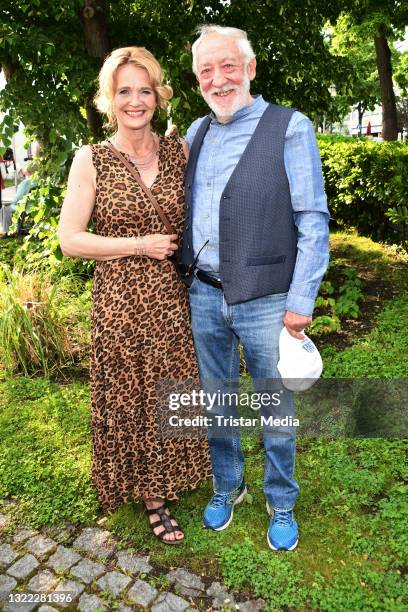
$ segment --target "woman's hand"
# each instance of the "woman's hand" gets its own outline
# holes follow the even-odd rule
[[[137,239],[136,255],[139,250],[139,253],[154,259],[160,260],[164,260],[169,256],[173,255],[178,248],[176,241],[178,237],[176,234],[169,235],[167,234],[151,234]]]

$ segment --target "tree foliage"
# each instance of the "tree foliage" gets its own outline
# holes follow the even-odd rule
[[[323,3],[318,0],[266,0],[254,3],[244,3],[238,0],[169,0],[165,3],[160,0],[52,0],[3,0],[0,10],[0,63],[6,76],[7,85],[0,95],[0,108],[7,113],[0,127],[0,140],[7,145],[19,121],[23,122],[29,135],[40,140],[43,146],[40,187],[33,199],[31,217],[34,223],[33,235],[43,239],[49,252],[58,254],[55,236],[56,219],[61,202],[64,181],[74,148],[83,142],[103,138],[102,123],[92,104],[96,88],[96,77],[104,56],[113,48],[129,45],[145,46],[153,52],[164,67],[175,94],[171,110],[172,116],[182,134],[193,119],[207,112],[192,72],[190,48],[197,25],[204,22],[235,26],[247,30],[258,58],[258,72],[252,91],[262,93],[267,99],[296,107],[313,118],[329,111],[333,103],[328,88],[343,78],[348,66],[343,57],[333,57],[325,41],[324,25],[328,20],[335,21],[344,4],[330,0]],[[166,116],[157,117],[157,129],[162,129]]]
[[[395,80],[400,90],[400,96],[404,98],[408,98],[408,51],[398,54],[398,56],[394,73]]]
[[[385,140],[396,140],[398,132],[396,102],[393,84],[393,71],[389,41],[399,39],[403,37],[405,27],[408,25],[408,3],[403,0],[389,0],[385,2],[381,0],[359,0],[358,2],[350,3],[349,14],[356,24],[367,28],[373,38],[376,54],[376,62],[378,71],[383,117],[383,124],[382,135]]]
[[[347,64],[351,78],[341,79],[336,89],[335,106],[340,120],[348,113],[351,107],[356,107],[359,112],[359,123],[361,127],[363,114],[368,110],[373,110],[375,106],[380,100],[380,92],[374,44],[370,29],[365,22],[360,25],[354,24],[349,14],[343,14],[339,18],[330,36],[330,49],[335,57],[342,57]]]

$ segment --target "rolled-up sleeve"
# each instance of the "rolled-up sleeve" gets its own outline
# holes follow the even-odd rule
[[[329,216],[319,153],[313,126],[309,119],[299,112],[295,112],[291,119],[285,136],[284,155],[285,167],[289,182],[294,222],[298,230],[297,255],[294,271],[286,302],[286,310],[307,316],[312,316],[315,301],[321,281],[327,268],[329,259]]]

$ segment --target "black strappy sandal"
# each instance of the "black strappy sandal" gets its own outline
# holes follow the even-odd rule
[[[184,540],[184,538],[171,540],[165,539],[165,535],[169,533],[180,533],[184,534],[179,527],[172,524],[171,519],[175,520],[170,513],[170,511],[168,515],[166,512],[167,508],[166,508],[165,504],[156,508],[149,509],[145,505],[145,509],[149,517],[153,515],[155,514],[159,515],[159,519],[152,523],[149,518],[149,523],[152,529],[153,535],[159,539],[164,544],[175,545],[181,544]],[[155,534],[155,529],[161,526],[165,529]]]

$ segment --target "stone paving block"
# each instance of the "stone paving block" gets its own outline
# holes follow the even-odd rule
[[[78,610],[81,612],[92,612],[96,611],[101,612],[107,610],[106,606],[105,606],[103,601],[95,595],[83,593],[80,598],[78,604]]]
[[[215,608],[219,608],[228,603],[231,607],[235,605],[235,601],[232,595],[228,593],[228,592],[225,586],[218,582],[213,582],[210,587],[206,591],[209,596],[213,598],[212,605]]]
[[[128,554],[120,550],[117,554],[117,561],[120,568],[124,571],[132,574],[149,573],[153,569],[148,561],[148,557],[137,556]]]
[[[60,545],[57,549],[55,553],[48,559],[47,566],[52,568],[55,570],[59,569],[62,570],[67,570],[80,560],[82,558],[79,554],[72,550]]]
[[[178,569],[171,571],[166,575],[171,584],[175,583],[178,587],[178,590],[182,595],[195,597],[204,594],[205,586],[200,577],[182,568],[178,568]]]
[[[151,612],[184,612],[190,606],[189,602],[182,598],[170,592],[166,592],[161,594],[154,603],[151,608]]]
[[[18,556],[18,553],[8,544],[0,545],[0,569],[4,569],[13,563]]]
[[[25,542],[24,546],[28,552],[33,554],[37,557],[42,559],[48,554],[55,551],[57,547],[57,543],[53,540],[49,538],[45,537],[41,535],[38,535],[31,538]]]
[[[70,540],[73,535],[74,529],[66,528],[62,528],[55,533],[54,538],[58,543],[63,544],[64,544],[70,541]]]
[[[38,612],[57,612],[57,609],[48,605],[42,605],[38,610]]]
[[[132,612],[132,608],[122,603],[120,604],[119,604],[118,608],[115,609],[115,612]]]
[[[28,529],[19,529],[15,534],[13,538],[13,542],[17,544],[19,544],[31,538],[36,535],[36,532],[32,530]]]
[[[30,612],[35,609],[38,605],[38,603],[36,602],[17,602],[13,601],[6,605],[2,608],[3,612]]]
[[[264,610],[266,605],[264,600],[260,598],[259,598],[255,600],[250,600],[245,602],[241,602],[236,605],[238,605],[238,609],[243,612],[260,612]]]
[[[81,583],[75,581],[69,580],[62,580],[54,590],[54,594],[63,593],[70,596],[71,601],[68,602],[67,600],[58,602],[58,606],[63,608],[73,606],[75,602],[85,589],[85,585]]]
[[[71,574],[86,584],[90,584],[91,582],[105,573],[105,569],[103,565],[100,564],[87,559],[83,559],[83,560],[71,569]]]
[[[0,602],[8,601],[8,596],[17,585],[17,582],[12,577],[5,575],[0,575]]]
[[[142,580],[136,580],[135,584],[131,588],[127,593],[126,596],[133,604],[136,604],[141,606],[148,607],[149,605],[158,594],[158,590],[154,588],[148,583]]]
[[[48,570],[44,570],[32,577],[27,586],[27,590],[35,592],[49,592],[55,587],[59,580],[52,572]]]
[[[75,531],[75,527],[71,522],[66,522],[65,524],[58,526],[49,527],[42,530],[44,534],[53,539],[59,542],[61,538],[64,538],[69,535],[70,537]]]
[[[98,587],[103,591],[109,592],[112,596],[117,597],[131,582],[131,578],[120,573],[116,571],[111,571],[113,572],[109,572],[100,578],[97,582]]]
[[[37,560],[32,554],[26,554],[21,558],[14,563],[7,571],[8,574],[20,580],[28,578],[33,571],[40,565]]]
[[[101,558],[105,558],[113,552],[114,546],[111,542],[111,532],[97,528],[85,528],[76,539],[73,544],[73,546],[94,554]]]

